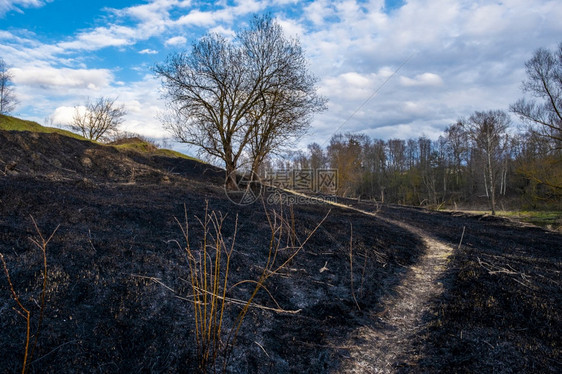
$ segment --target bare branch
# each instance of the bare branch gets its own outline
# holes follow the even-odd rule
[[[18,102],[15,96],[12,82],[13,74],[9,71],[7,65],[1,57],[0,60],[0,114],[6,114],[14,110]]]
[[[316,94],[316,80],[308,71],[303,51],[298,41],[286,38],[280,25],[268,16],[255,18],[247,29],[241,31],[233,43],[216,34],[207,35],[194,44],[190,52],[171,55],[166,62],[155,67],[154,72],[162,79],[172,114],[163,124],[178,140],[198,147],[202,153],[221,159],[225,164],[227,175],[231,174],[239,165],[241,157],[247,152],[252,158],[252,168],[255,172],[267,155],[300,136],[307,130],[313,113],[324,109],[325,100]]]
[[[525,64],[527,76],[527,80],[523,82],[523,91],[531,94],[537,101],[533,100],[521,99],[511,106],[510,110],[521,118],[525,122],[538,127],[534,127],[536,132],[553,140],[555,145],[552,149],[560,149],[562,141],[562,42],[556,51],[552,51],[542,48],[537,50],[532,58]]]
[[[88,101],[84,107],[75,107],[75,111],[71,128],[86,138],[96,141],[103,139],[108,133],[117,131],[119,126],[124,120],[125,115],[127,114],[123,105],[117,105],[114,98],[99,97],[94,102]]]

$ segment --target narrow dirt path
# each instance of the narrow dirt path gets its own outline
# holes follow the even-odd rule
[[[361,326],[351,333],[348,340],[342,345],[350,353],[338,369],[337,373],[392,373],[398,370],[400,364],[407,365],[415,365],[416,354],[411,347],[415,336],[424,326],[423,316],[430,312],[431,306],[431,301],[442,294],[444,290],[443,284],[439,280],[444,274],[447,268],[448,259],[454,248],[427,234],[423,230],[403,222],[384,217],[375,212],[371,212],[347,205],[321,200],[331,205],[351,210],[380,219],[390,224],[398,226],[412,233],[420,238],[424,244],[426,250],[415,265],[408,267],[399,284],[381,300],[382,312],[371,317],[377,321],[371,326]],[[301,196],[312,197],[289,191]]]
[[[392,373],[397,371],[399,363],[414,364],[416,354],[412,349],[412,343],[416,334],[424,327],[423,316],[430,311],[430,302],[443,293],[444,287],[439,281],[446,270],[449,257],[453,251],[452,247],[426,234],[420,229],[408,224],[379,216],[375,213],[366,211],[353,207],[345,207],[375,217],[400,227],[418,236],[424,243],[426,250],[417,263],[413,266],[408,267],[398,286],[381,300],[381,304],[384,308],[383,312],[373,316],[377,321],[373,326],[362,326],[351,333],[348,340],[345,344],[349,352],[349,358],[344,361],[337,372],[343,373]]]

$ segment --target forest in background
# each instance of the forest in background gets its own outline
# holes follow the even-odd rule
[[[407,139],[372,139],[365,134],[355,133],[335,134],[325,148],[316,143],[309,144],[307,152],[294,151],[289,161],[269,161],[264,167],[263,174],[269,169],[295,170],[331,168],[337,170],[338,180],[336,194],[340,196],[374,200],[385,203],[467,209],[490,209],[493,215],[499,210],[562,210],[562,42],[553,50],[539,48],[525,64],[526,78],[522,83],[522,92],[526,95],[509,106],[509,112],[501,110],[476,111],[467,118],[461,118],[449,126],[436,141],[423,136]],[[522,126],[513,125],[510,114],[518,117]]]
[[[530,128],[524,131],[518,131],[512,126],[507,113],[500,111],[476,112],[467,119],[462,119],[446,128],[443,136],[434,141],[424,136],[416,138],[383,140],[371,138],[364,134],[335,134],[325,148],[316,143],[308,144],[308,152],[296,151],[288,161],[270,161],[265,164],[262,172],[269,170],[337,169],[338,175],[337,195],[341,196],[375,200],[380,202],[424,206],[472,209],[491,209],[491,201],[493,196],[496,209],[547,209],[558,210],[562,208],[562,151],[554,138],[544,136]]]

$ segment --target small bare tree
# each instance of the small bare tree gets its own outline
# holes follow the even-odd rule
[[[532,58],[525,64],[527,76],[527,80],[523,82],[523,91],[529,93],[540,101],[521,99],[511,106],[510,110],[526,122],[533,125],[539,126],[535,129],[537,133],[550,139],[554,142],[553,148],[558,150],[562,149],[562,43],[559,43],[558,50],[552,51],[542,48],[537,50]]]
[[[12,84],[13,75],[8,69],[7,65],[1,57],[0,59],[0,114],[6,114],[14,110],[17,102]]]
[[[457,123],[451,125],[445,129],[445,133],[449,149],[450,156],[453,167],[453,171],[455,176],[454,183],[457,189],[461,187],[462,165],[467,161],[469,149],[468,138],[466,130],[463,126],[464,120],[458,120]]]
[[[116,99],[101,97],[92,102],[88,100],[84,108],[76,107],[71,127],[73,131],[78,132],[88,139],[96,141],[102,139],[110,132],[114,132],[118,130],[118,126],[123,122],[126,111],[123,105],[116,105]]]
[[[463,125],[467,132],[468,137],[472,140],[474,149],[480,152],[484,165],[483,175],[487,195],[489,199],[492,212],[495,216],[496,206],[496,188],[502,166],[502,161],[506,157],[505,153],[509,138],[508,139],[507,129],[510,123],[508,115],[504,111],[498,110],[485,112],[475,112]]]

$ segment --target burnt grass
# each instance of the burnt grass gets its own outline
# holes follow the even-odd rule
[[[0,251],[5,257],[13,284],[24,305],[32,311],[32,328],[36,327],[42,281],[40,252],[28,239],[36,236],[30,216],[34,217],[45,236],[61,225],[47,248],[48,274],[47,301],[37,347],[31,360],[30,373],[119,373],[126,372],[189,373],[197,370],[192,304],[187,299],[191,293],[185,254],[177,245],[183,239],[175,218],[183,220],[185,207],[189,216],[191,245],[197,247],[202,230],[195,217],[204,217],[205,207],[227,215],[223,232],[228,241],[232,240],[238,215],[238,224],[229,284],[258,277],[267,257],[270,231],[262,204],[242,206],[233,203],[224,195],[222,170],[194,161],[120,150],[53,134],[0,131]],[[392,293],[405,273],[426,250],[420,237],[384,220],[388,218],[407,223],[456,248],[443,278],[444,294],[429,302],[433,306],[412,338],[413,350],[392,365],[393,372],[559,372],[562,368],[560,353],[562,310],[560,234],[492,217],[438,212],[386,205],[374,217],[324,204],[303,204],[290,207],[266,204],[264,208],[294,214],[297,236],[304,240],[330,210],[329,216],[289,265],[265,284],[277,303],[265,292],[259,292],[255,304],[299,312],[285,313],[251,307],[229,359],[228,373],[335,373],[348,357],[348,336],[361,325],[376,329],[381,297]],[[3,270],[0,276],[0,372],[20,372],[24,352],[25,320],[17,311]],[[350,223],[353,227],[353,276],[357,306],[351,294],[349,251]],[[241,307],[229,304],[224,324],[229,329]],[[228,297],[247,299],[250,285],[229,290]],[[337,199],[365,210],[376,210],[373,204]],[[457,249],[464,228],[463,244]],[[279,262],[290,254],[280,253]]]

